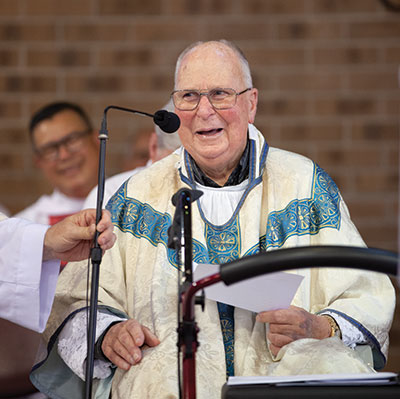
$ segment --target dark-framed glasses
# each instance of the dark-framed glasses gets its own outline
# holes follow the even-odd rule
[[[57,141],[50,142],[46,144],[39,148],[35,148],[35,153],[42,159],[46,161],[54,161],[58,159],[59,155],[59,151],[61,146],[68,150],[69,153],[73,153],[79,151],[82,147],[83,142],[85,137],[91,133],[91,129],[84,130],[86,131],[73,132],[69,134],[61,139]]]
[[[200,102],[201,96],[206,96],[211,104],[215,109],[222,110],[232,108],[236,103],[238,96],[252,89],[251,87],[237,93],[233,88],[216,88],[206,92],[192,89],[186,90],[174,90],[171,95],[176,108],[183,111],[188,111],[195,110],[198,106]]]

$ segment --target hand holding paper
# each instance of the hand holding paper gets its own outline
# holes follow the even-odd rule
[[[304,276],[288,273],[278,272],[252,278],[227,286],[222,282],[210,286],[205,289],[206,298],[221,302],[258,313],[264,311],[288,308]],[[220,265],[202,264],[193,264],[194,276],[195,281],[218,272]]]

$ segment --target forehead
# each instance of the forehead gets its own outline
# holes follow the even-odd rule
[[[177,77],[177,89],[185,89],[189,88],[202,89],[207,89],[219,87],[233,88],[237,90],[242,88],[243,82],[243,73],[239,59],[236,53],[230,48],[224,45],[216,44],[206,44],[197,47],[188,53],[183,59]]]
[[[87,128],[86,124],[79,114],[71,110],[65,110],[55,114],[50,118],[45,119],[39,122],[33,130],[32,135],[34,142],[38,145],[61,139],[71,133],[84,130]]]

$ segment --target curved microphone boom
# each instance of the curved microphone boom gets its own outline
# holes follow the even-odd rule
[[[132,113],[145,116],[152,117],[155,124],[159,126],[164,132],[169,133],[174,133],[179,129],[180,125],[180,120],[178,116],[174,113],[166,110],[158,110],[153,114],[124,107],[117,106],[113,105],[108,105],[104,110],[103,117],[100,134],[101,134],[103,129],[106,135],[107,133],[107,113],[109,109],[114,109],[118,110]]]

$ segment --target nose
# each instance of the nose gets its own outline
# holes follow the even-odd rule
[[[58,146],[58,155],[57,159],[60,160],[68,158],[71,154],[69,150],[68,150],[66,145],[62,144]]]
[[[211,103],[209,99],[206,95],[202,95],[200,98],[199,104],[197,110],[197,114],[201,117],[207,118],[208,116],[215,113],[215,110]]]

